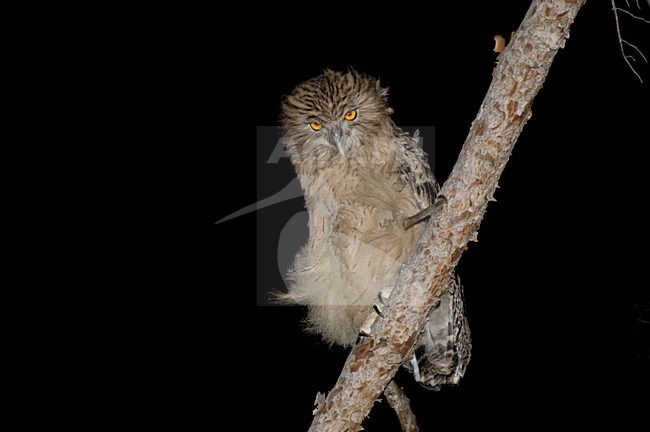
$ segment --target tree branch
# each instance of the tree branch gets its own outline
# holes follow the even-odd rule
[[[398,275],[396,286],[382,312],[383,318],[376,320],[372,327],[372,336],[362,338],[349,355],[337,382],[317,411],[309,432],[354,432],[362,430],[361,424],[375,402],[387,386],[402,363],[412,355],[413,346],[439,293],[447,284],[451,273],[470,240],[475,240],[481,220],[497,186],[498,180],[526,121],[530,118],[532,101],[541,88],[557,51],[563,47],[571,24],[585,0],[534,0],[513,39],[501,55],[490,86],[451,175],[439,193],[447,199],[439,199],[439,209],[429,222],[413,253]]]
[[[384,391],[384,394],[388,402],[398,416],[401,426],[403,432],[419,432],[419,430],[415,416],[410,407],[410,401],[404,393],[402,389],[396,384],[394,380],[391,380]]]
[[[622,12],[630,16],[635,19],[642,21],[646,23],[650,23],[650,20],[638,16],[632,13],[625,9],[619,8],[615,6],[614,5],[614,10]]]

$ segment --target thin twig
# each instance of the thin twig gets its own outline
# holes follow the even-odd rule
[[[416,418],[410,407],[410,401],[401,388],[396,384],[394,380],[391,380],[384,391],[384,394],[389,404],[395,411],[401,424],[402,432],[420,432],[416,421]]]
[[[618,10],[624,10],[617,7],[615,3],[615,0],[611,0],[611,2],[614,13],[616,28],[620,49],[623,57],[628,66],[637,77],[642,84],[643,82],[641,77],[637,72],[629,61],[628,57],[631,57],[635,61],[634,57],[626,55],[623,43],[633,46],[640,54],[640,50],[635,46],[624,40],[621,35],[618,14]],[[643,55],[641,54],[643,58],[647,61]],[[629,8],[629,3],[626,1]],[[633,14],[629,14],[633,16]]]
[[[615,7],[616,10],[623,12],[628,15],[638,20],[645,21],[643,22],[650,23],[650,20],[638,16],[632,13],[625,9],[621,8]]]
[[[635,45],[630,43],[625,40],[622,42],[633,48],[639,53],[646,63],[648,62],[646,58],[639,48]]]

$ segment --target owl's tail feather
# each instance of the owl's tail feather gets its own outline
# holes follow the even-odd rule
[[[446,291],[441,294],[429,317],[424,329],[416,343],[414,355],[410,362],[405,363],[404,367],[412,373],[416,381],[430,390],[439,390],[442,385],[457,385],[464,374],[471,357],[471,336],[464,308],[463,291],[459,278],[453,277]]]

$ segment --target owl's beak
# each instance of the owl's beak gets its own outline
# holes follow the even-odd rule
[[[332,145],[336,146],[339,152],[343,156],[345,156],[344,148],[346,140],[346,137],[342,130],[340,126],[335,126],[332,130],[329,135],[329,139]]]
[[[339,151],[342,156],[345,156],[344,147],[344,145],[343,138],[339,138],[339,139],[337,142],[337,147]]]

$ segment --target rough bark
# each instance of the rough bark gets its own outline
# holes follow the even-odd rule
[[[402,389],[396,384],[394,380],[391,380],[384,391],[384,395],[390,405],[396,413],[401,425],[402,432],[419,432],[419,430],[415,416],[410,407],[410,401],[404,393]]]
[[[556,53],[563,47],[571,24],[585,0],[534,0],[514,37],[501,55],[490,86],[452,172],[440,191],[436,211],[410,257],[397,278],[396,286],[382,312],[383,317],[373,324],[371,337],[363,337],[349,355],[337,382],[317,411],[309,432],[352,432],[362,430],[361,423],[404,361],[411,356],[415,340],[431,309],[438,292],[443,289],[469,241],[476,241],[477,230],[515,143],[531,113],[532,102],[542,86]]]

